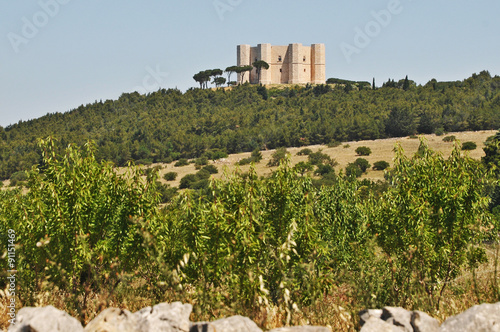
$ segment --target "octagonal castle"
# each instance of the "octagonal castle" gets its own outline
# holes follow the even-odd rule
[[[294,43],[287,46],[273,46],[270,44],[258,44],[255,48],[248,45],[237,45],[237,65],[240,66],[252,65],[255,61],[260,60],[267,62],[270,66],[268,70],[262,69],[259,82],[255,67],[249,74],[245,73],[244,82],[267,84],[298,84],[303,83],[324,84],[326,80],[325,75],[325,48],[324,44],[313,44],[310,46],[303,46],[299,43]]]

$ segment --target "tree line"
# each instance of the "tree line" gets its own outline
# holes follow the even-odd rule
[[[81,145],[90,139],[96,142],[98,159],[111,161],[118,166],[124,166],[131,160],[137,163],[170,162],[183,158],[211,157],[223,153],[230,153],[339,142],[457,131],[498,129],[500,125],[500,78],[484,71],[462,81],[452,82],[440,82],[433,80],[418,86],[404,80],[375,89],[361,88],[346,89],[343,84],[327,85],[285,86],[269,89],[264,86],[245,84],[239,85],[230,90],[216,90],[192,88],[183,93],[176,89],[163,89],[144,95],[137,93],[124,93],[116,100],[97,101],[77,108],[65,113],[51,113],[37,119],[17,123],[0,129],[0,179],[6,179],[16,172],[25,170],[42,163],[36,143],[37,138],[52,136],[64,147],[71,143]]]

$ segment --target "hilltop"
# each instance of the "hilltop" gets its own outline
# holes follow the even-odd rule
[[[0,179],[9,179],[13,173],[27,169],[40,162],[36,139],[52,136],[59,141],[59,148],[72,143],[79,145],[93,139],[98,146],[97,154],[99,159],[112,161],[118,166],[125,166],[130,159],[138,164],[169,163],[180,158],[212,157],[251,151],[258,149],[265,151],[283,147],[298,147],[354,141],[384,139],[419,134],[487,130],[494,130],[500,128],[500,78],[484,71],[462,81],[452,82],[439,82],[432,80],[423,86],[411,85],[405,90],[392,80],[374,90],[362,85],[353,88],[350,84],[293,86],[282,88],[267,88],[263,86],[243,85],[230,90],[191,89],[183,93],[176,89],[162,90],[145,95],[134,93],[123,94],[118,100],[97,101],[93,104],[83,105],[66,113],[48,114],[38,119],[22,122],[0,129]]]

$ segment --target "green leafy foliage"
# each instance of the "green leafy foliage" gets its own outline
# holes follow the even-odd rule
[[[267,165],[270,166],[277,166],[281,163],[280,162],[284,161],[288,153],[287,149],[285,148],[278,148],[272,155]]]
[[[364,156],[369,156],[371,153],[372,152],[370,148],[365,146],[361,146],[357,148],[356,149],[355,151],[357,155]]]
[[[463,143],[461,148],[463,149],[461,150],[475,150],[477,148],[477,144],[476,143],[471,141],[468,141]]]
[[[262,159],[262,155],[259,149],[258,148],[254,150],[253,150],[250,157],[248,158],[243,158],[242,160],[238,161],[238,165],[246,165],[252,163],[257,163],[261,161]]]
[[[454,142],[456,139],[457,138],[453,135],[448,135],[450,136],[446,136],[443,138],[443,142]]]
[[[177,177],[177,172],[168,172],[164,174],[163,178],[167,181],[174,181]]]
[[[365,173],[367,169],[371,167],[370,163],[365,159],[363,158],[357,158],[354,163],[356,165],[360,168],[363,173]]]
[[[302,149],[299,151],[297,153],[298,156],[306,155],[310,155],[312,152],[312,150],[308,148],[303,148],[305,149]]]
[[[378,162],[374,162],[373,169],[376,170],[383,170],[387,169],[390,165],[388,162],[384,161],[376,161]]]
[[[338,163],[328,155],[321,152],[322,151],[316,151],[318,152],[310,153],[308,156],[308,160],[310,164],[315,165],[323,164],[327,164],[331,166],[336,166]]]
[[[179,159],[174,165],[174,167],[180,167],[189,165],[189,163],[187,159],[183,158],[181,159]]]
[[[137,220],[147,220],[156,214],[156,209],[159,199],[156,188],[156,172],[151,173],[144,181],[138,168],[129,168],[127,174],[117,175],[109,163],[97,161],[95,155],[96,146],[92,143],[88,143],[80,150],[71,144],[61,155],[57,153],[54,140],[50,138],[40,141],[43,167],[33,167],[28,176],[28,191],[24,196],[19,192],[11,192],[2,197],[2,201],[10,211],[0,210],[2,230],[13,229],[18,235],[18,240],[23,249],[18,252],[18,266],[23,271],[19,276],[20,282],[25,290],[26,301],[30,301],[30,290],[48,279],[54,285],[64,289],[72,289],[79,294],[86,283],[91,281],[90,276],[102,283],[115,282],[116,278],[104,275],[112,271],[132,271],[145,254],[138,231],[140,227]]]
[[[467,259],[485,234],[484,230],[491,229],[491,221],[485,212],[489,200],[481,195],[485,180],[484,173],[476,161],[460,155],[460,147],[456,146],[448,160],[428,149],[423,140],[421,152],[411,159],[405,156],[402,148],[398,148],[392,174],[393,187],[386,192],[378,207],[376,226],[377,241],[390,260],[393,271],[393,295],[400,305],[406,305],[416,291],[430,296],[430,301],[439,307],[440,295],[450,280],[456,277],[460,272],[461,267],[467,263]]]

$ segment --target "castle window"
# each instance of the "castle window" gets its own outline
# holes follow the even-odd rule
[[[282,60],[282,58],[280,54],[278,57],[278,62],[281,62]]]
[[[306,61],[306,57],[304,55],[303,59],[304,63]]]
[[[306,69],[304,69],[304,72],[306,72]]]
[[[255,57],[255,61],[258,61],[258,59],[259,58]]]
[[[282,72],[282,69],[280,67],[280,72]]]

